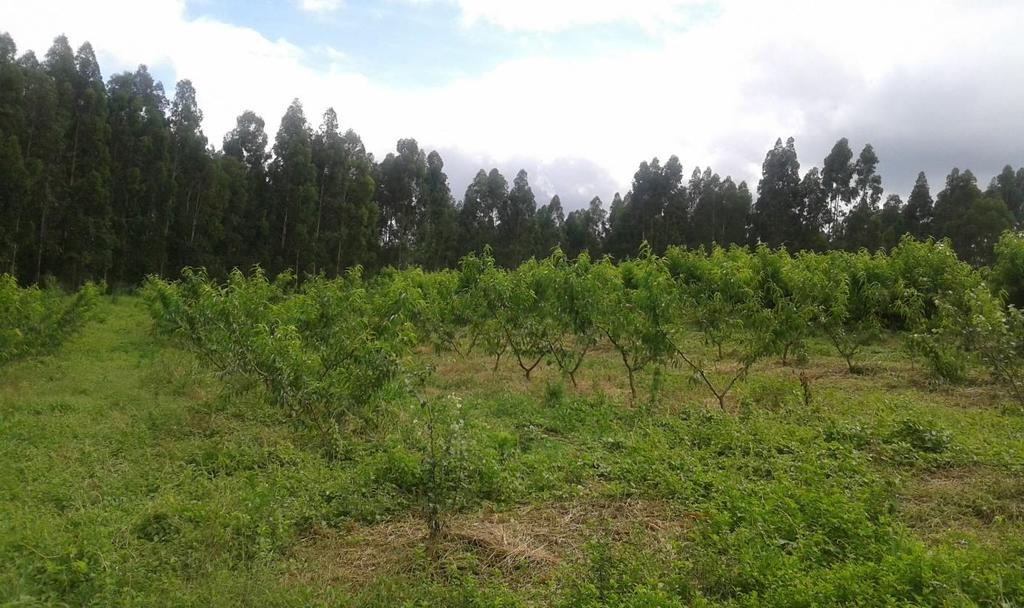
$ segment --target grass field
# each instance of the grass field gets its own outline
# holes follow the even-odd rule
[[[759,364],[731,399],[727,413],[679,368],[641,376],[641,398],[631,405],[623,372],[614,353],[600,351],[583,365],[577,390],[550,369],[539,369],[528,382],[513,363],[472,356],[422,354],[435,368],[425,392],[435,399],[457,394],[458,435],[451,461],[461,483],[439,541],[428,544],[422,511],[424,488],[422,409],[400,389],[387,391],[382,403],[349,419],[342,443],[326,450],[320,439],[266,404],[259,389],[219,379],[174,345],[156,336],[139,299],[104,300],[96,319],[52,355],[15,362],[0,371],[0,605],[259,606],[808,606],[833,605],[1024,606],[1024,414],[988,384],[936,385],[907,358],[897,337],[865,353],[866,373],[853,376],[824,343],[813,343],[808,364],[794,369],[772,361]],[[796,376],[801,370],[810,381],[809,403]]]

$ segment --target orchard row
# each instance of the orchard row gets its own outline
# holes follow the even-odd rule
[[[671,248],[661,257],[644,248],[635,259],[618,263],[580,256],[572,260],[558,251],[546,259],[530,260],[513,270],[500,269],[489,254],[463,257],[457,270],[428,273],[418,269],[390,270],[366,279],[357,267],[341,279],[312,278],[299,282],[287,272],[271,280],[257,267],[249,276],[235,270],[224,284],[211,280],[201,271],[186,270],[179,282],[150,279],[142,290],[160,330],[175,336],[220,372],[260,381],[277,404],[330,433],[346,412],[367,403],[394,379],[416,377],[416,353],[425,346],[466,355],[479,350],[499,361],[512,358],[528,379],[539,365],[555,366],[575,386],[584,360],[599,347],[611,349],[621,361],[633,400],[637,397],[637,373],[674,365],[683,368],[725,408],[729,392],[760,362],[773,357],[787,364],[806,361],[808,340],[823,337],[853,372],[858,372],[864,347],[895,332],[938,378],[959,383],[971,369],[982,369],[1017,399],[1024,397],[1024,317],[1019,309],[1004,303],[1005,290],[992,283],[997,273],[960,262],[946,243],[905,239],[889,253],[841,252],[791,254],[763,247],[698,250]],[[1010,254],[1021,249],[1021,238],[1006,234],[997,250]]]
[[[20,357],[47,351],[58,346],[84,323],[97,301],[101,287],[88,283],[70,297],[55,287],[43,289],[36,287],[20,288],[13,276],[0,274],[0,365]]]

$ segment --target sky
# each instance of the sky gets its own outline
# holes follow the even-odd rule
[[[195,85],[206,135],[217,147],[242,111],[250,108],[265,118],[271,141],[288,103],[299,97],[314,129],[327,106],[337,109],[343,128],[353,128],[378,159],[394,149],[398,139],[410,137],[441,154],[457,199],[478,169],[496,167],[510,180],[520,168],[526,169],[540,204],[557,193],[567,208],[583,207],[594,195],[609,203],[615,191],[626,193],[640,161],[679,155],[687,174],[699,165],[756,185],[765,154],[778,138],[795,137],[802,172],[819,165],[837,138],[847,136],[856,153],[868,141],[876,148],[886,191],[906,197],[919,171],[925,171],[935,193],[952,167],[973,169],[983,187],[1004,164],[1024,165],[1024,1],[966,0],[774,0],[89,0],[0,0],[0,30],[9,31],[20,49],[43,55],[57,34],[66,34],[74,48],[88,39],[94,46],[106,77],[145,63],[172,96],[176,80],[187,78]]]

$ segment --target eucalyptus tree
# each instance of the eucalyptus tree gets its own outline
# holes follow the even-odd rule
[[[72,118],[70,161],[67,192],[69,197],[63,224],[63,275],[75,287],[87,279],[105,279],[112,264],[116,241],[110,192],[111,186],[110,129],[108,123],[107,98],[99,66],[92,47],[87,41],[80,47],[75,56],[76,77],[74,81],[74,106]]]
[[[42,272],[42,258],[48,251],[48,242],[40,237],[46,233],[44,223],[54,199],[53,191],[50,186],[61,176],[55,171],[59,157],[61,132],[57,120],[57,101],[53,79],[46,73],[34,54],[30,50],[17,60],[17,67],[22,73],[21,111],[17,113],[22,125],[19,142],[27,180],[27,190],[17,212],[13,217],[16,225],[4,229],[12,234],[15,245],[12,255],[12,266],[21,281],[38,281]]]
[[[873,252],[882,246],[882,234],[883,230],[878,205],[883,192],[881,178],[877,173],[878,158],[871,144],[865,144],[854,166],[855,177],[853,191],[856,202],[842,222],[841,242],[847,250],[854,251],[863,248]]]
[[[828,195],[823,185],[820,170],[816,167],[810,170],[805,174],[800,183],[800,203],[798,211],[802,230],[796,243],[797,249],[821,251],[828,248],[828,237],[833,215],[828,199]]]
[[[599,197],[594,197],[590,202],[587,208],[572,211],[566,218],[565,225],[564,250],[570,258],[574,258],[585,252],[592,258],[599,258],[602,252],[602,245],[607,228],[606,221],[606,213]]]
[[[1013,226],[1013,216],[999,194],[984,194],[978,187],[974,174],[968,170],[962,172],[955,167],[946,180],[946,187],[937,195],[934,210],[935,233],[950,238],[956,253],[964,260],[977,266],[991,261],[993,248],[1000,235]]]
[[[750,219],[753,203],[753,198],[746,181],[741,181],[737,186],[731,177],[727,176],[722,183],[723,193],[723,219],[720,246],[740,245],[745,244],[749,241]]]
[[[1010,165],[1006,165],[992,180],[987,191],[988,194],[994,194],[1000,196],[1018,223],[1024,220],[1024,166],[1015,172]]]
[[[112,76],[107,85],[110,132],[112,203],[119,247],[114,257],[113,278],[121,283],[135,283],[147,274],[166,270],[169,227],[173,211],[170,206],[173,185],[171,163],[171,136],[166,114],[168,105],[162,84],[154,80],[144,65],[132,72],[125,72]]]
[[[843,228],[840,242],[846,250],[853,251],[864,249],[875,252],[881,245],[882,226],[878,210],[866,202],[857,202],[843,220]]]
[[[412,261],[417,223],[422,203],[422,184],[427,170],[426,155],[414,139],[400,139],[397,144],[396,153],[389,153],[376,168],[376,200],[379,210],[379,226],[384,263],[404,266]]]
[[[890,194],[878,214],[880,230],[880,246],[889,251],[898,245],[903,235],[909,233],[904,214],[904,205],[900,196],[896,194]]]
[[[223,137],[223,159],[221,164],[231,183],[232,202],[224,219],[228,266],[246,267],[257,262],[265,264],[269,261],[270,228],[269,221],[270,194],[267,177],[267,166],[270,156],[267,150],[268,140],[264,119],[251,110],[246,110],[236,118],[236,126]]]
[[[171,104],[169,121],[171,144],[170,156],[172,185],[171,198],[173,233],[168,245],[171,249],[169,256],[175,268],[198,264],[203,252],[196,252],[196,235],[212,225],[219,224],[219,218],[210,217],[209,210],[213,207],[210,194],[204,191],[211,176],[208,170],[210,159],[207,153],[207,139],[201,129],[203,114],[198,105],[195,89],[190,80],[182,80],[177,83],[174,98]],[[208,240],[200,237],[200,242]]]
[[[468,185],[462,200],[457,209],[460,245],[460,254],[481,252],[486,244],[490,242],[494,229],[494,210],[488,207],[487,188],[488,176],[486,170],[480,169]]]
[[[906,204],[903,208],[903,221],[907,232],[918,239],[924,239],[932,233],[933,208],[934,204],[930,191],[927,178],[924,172],[919,172],[912,190]]]
[[[0,226],[5,227],[0,233],[0,272],[16,275],[18,270],[18,253],[24,237],[22,226],[28,219],[25,215],[29,185],[29,174],[24,162],[17,136],[13,134],[5,136],[0,132]]]
[[[456,211],[447,176],[444,170],[444,163],[439,153],[433,150],[427,157],[427,167],[422,186],[422,207],[420,211],[420,220],[417,225],[415,258],[418,264],[427,269],[435,270],[454,266],[457,262],[458,230]]]
[[[762,177],[758,186],[758,197],[753,209],[753,225],[755,237],[758,241],[774,248],[781,246],[794,247],[798,241],[802,227],[799,213],[802,198],[800,189],[799,164],[793,138],[789,138],[784,145],[780,138],[767,154],[762,169]]]
[[[498,209],[505,205],[509,195],[508,185],[504,176],[494,167],[489,173],[481,169],[468,186],[461,205],[458,210],[458,218],[460,237],[462,244],[462,253],[481,252],[496,241],[498,221]]]
[[[360,137],[353,130],[347,129],[343,137],[344,145],[348,153],[349,164],[348,185],[345,198],[342,205],[337,208],[338,216],[334,222],[335,232],[327,235],[335,242],[334,259],[334,275],[339,276],[346,270],[358,265],[369,265],[375,262],[379,244],[378,221],[380,211],[374,200],[376,185],[373,174],[374,168],[374,160],[372,154],[368,153]]]
[[[42,280],[44,268],[48,271],[60,266],[62,247],[61,239],[63,222],[68,214],[71,201],[70,184],[74,172],[72,168],[77,155],[70,135],[73,129],[75,104],[75,87],[77,76],[74,55],[66,36],[57,36],[41,64],[42,75],[48,82],[47,116],[46,135],[45,148],[38,149],[42,179],[42,193],[36,215],[35,282]],[[34,66],[28,69],[39,69]]]
[[[496,211],[497,222],[494,247],[497,260],[500,265],[507,267],[515,267],[532,255],[532,247],[535,237],[536,201],[525,170],[519,170],[507,195],[497,200]]]
[[[20,137],[25,129],[23,101],[25,82],[25,77],[23,69],[17,62],[17,45],[11,36],[5,32],[0,32],[0,132],[8,136],[14,135]]]
[[[294,268],[297,275],[313,269],[314,252],[311,243],[316,221],[317,195],[316,170],[312,160],[312,136],[300,101],[294,99],[282,119],[274,144],[274,158],[269,168],[270,186],[274,196],[274,204],[271,209],[270,222],[273,245],[270,268],[278,271],[288,268]]]
[[[25,135],[25,115],[23,104],[26,82],[24,70],[16,61],[17,46],[8,33],[0,33],[0,224],[3,228],[0,232],[0,271],[18,276],[18,249],[25,244],[29,219],[27,215],[30,177],[21,142]]]
[[[244,163],[251,174],[262,176],[266,169],[266,164],[271,156],[267,153],[268,137],[266,132],[264,119],[251,110],[246,110],[236,118],[236,126],[223,139],[223,150],[225,155],[235,158]]]
[[[565,214],[558,195],[554,195],[548,204],[540,206],[536,214],[536,227],[534,253],[537,257],[546,257],[565,240]]]
[[[855,164],[855,191],[860,203],[865,204],[873,209],[877,208],[883,194],[883,190],[881,177],[877,172],[879,159],[872,145],[869,143],[864,146]]]
[[[708,167],[702,174],[698,166],[693,172],[687,187],[687,193],[692,205],[692,218],[693,229],[690,241],[686,245],[710,247],[723,240],[724,214],[724,198],[721,185],[721,178]]]
[[[629,192],[624,199],[617,191],[610,205],[608,217],[608,230],[604,245],[604,251],[616,259],[625,259],[636,252],[635,242],[637,229],[637,220],[632,211],[632,206],[627,204]]]
[[[689,203],[682,180],[683,169],[678,157],[672,155],[663,167],[656,157],[650,163],[644,162],[635,173],[629,198],[629,207],[635,216],[638,232],[632,235],[634,241],[631,248],[634,253],[643,241],[649,242],[655,252],[661,252],[673,241],[684,239],[688,236],[689,210]]]
[[[838,228],[837,224],[842,218],[855,197],[854,184],[855,166],[853,160],[853,152],[849,145],[848,139],[844,137],[838,140],[823,161],[821,176],[822,185],[831,210],[828,232],[833,236]]]

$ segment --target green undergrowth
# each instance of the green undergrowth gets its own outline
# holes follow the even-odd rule
[[[423,407],[397,384],[348,418],[332,443],[271,406],[260,388],[218,378],[163,338],[156,338],[140,300],[103,300],[95,320],[52,355],[12,363],[0,370],[0,602],[13,606],[880,606],[1013,606],[1024,602],[1024,414],[983,385],[934,386],[893,340],[866,349],[864,373],[850,374],[824,343],[809,343],[809,363],[800,369],[768,361],[753,370],[724,411],[679,369],[652,370],[640,376],[641,397],[632,405],[614,353],[598,351],[581,370],[578,390],[544,367],[527,382],[512,361],[491,372],[492,358],[428,355],[435,370],[425,389],[435,399],[457,395],[460,444],[449,473],[461,483],[447,505],[453,529],[475,530],[484,522],[513,522],[528,549],[552,554],[540,562],[525,550],[495,560],[495,546],[450,540],[440,556],[423,548],[422,500],[428,489]],[[329,543],[363,538],[340,554]],[[362,545],[381,555],[356,558]],[[537,512],[554,514],[544,530]],[[646,504],[637,516],[614,518]],[[601,517],[574,516],[589,507]],[[798,373],[810,378],[807,396]]]

